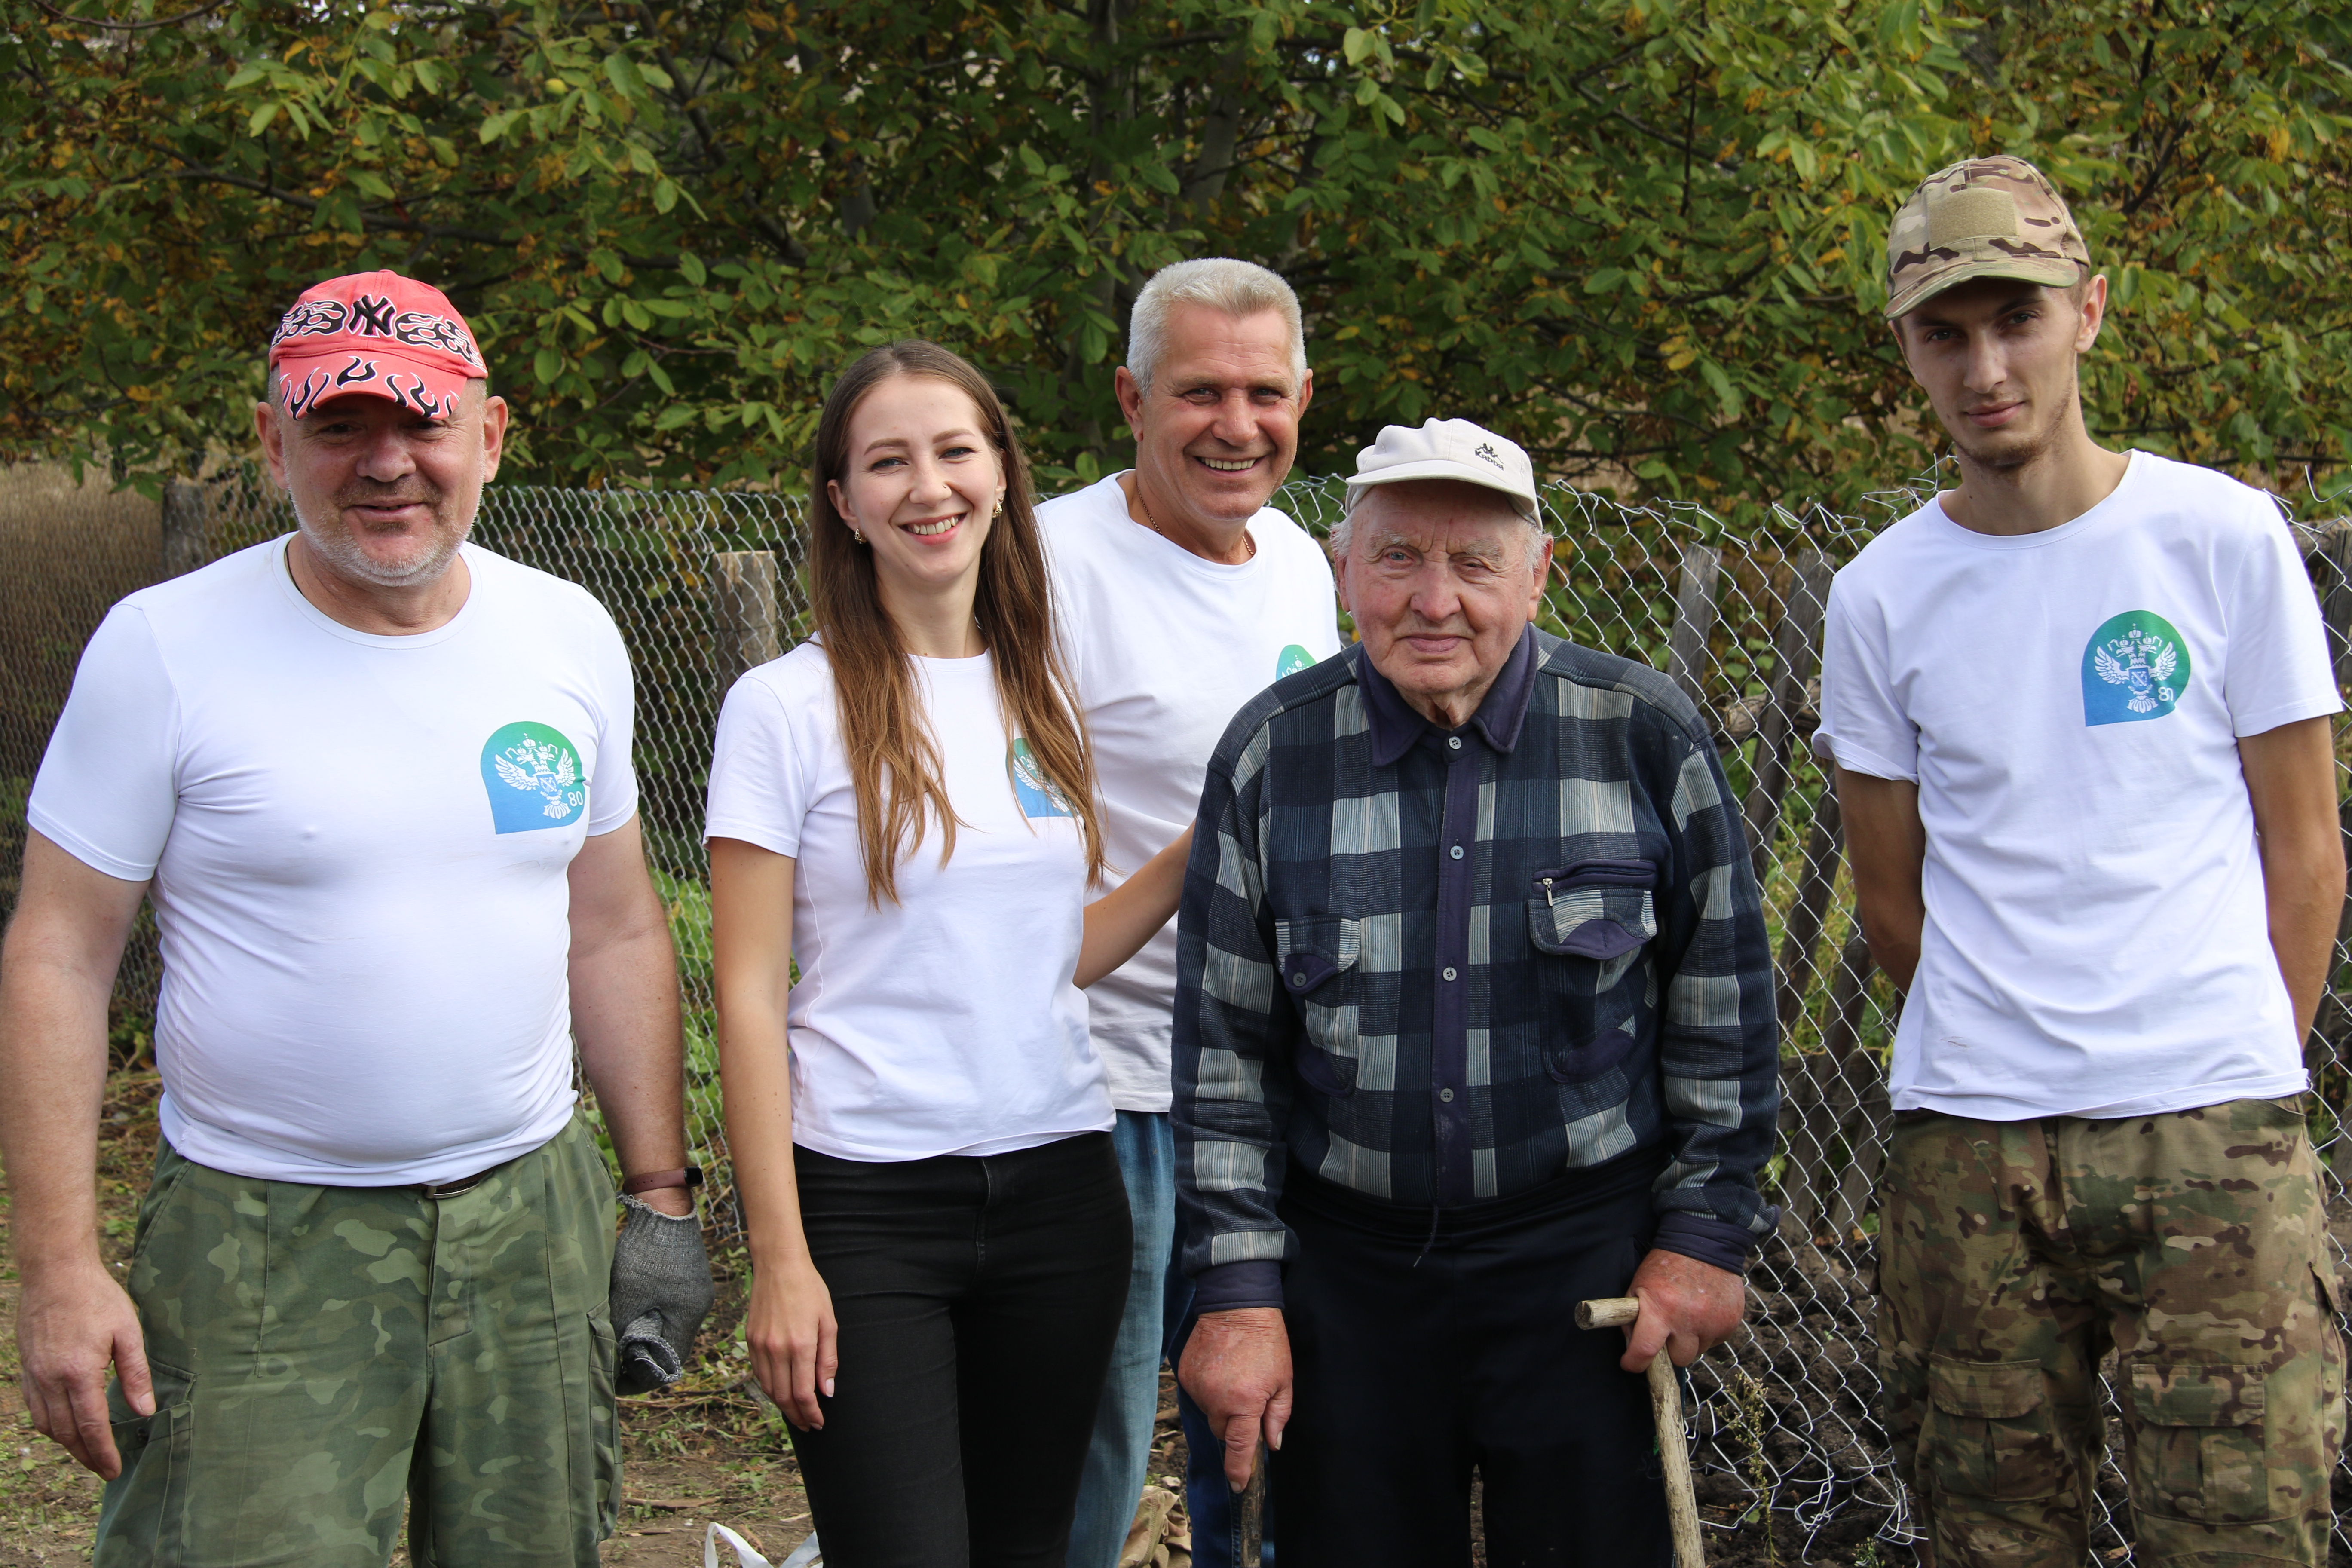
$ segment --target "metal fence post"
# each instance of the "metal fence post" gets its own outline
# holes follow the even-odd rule
[[[161,504],[161,571],[166,580],[198,568],[208,562],[205,531],[207,510],[205,488],[196,481],[175,477],[166,480]]]
[[[778,612],[778,570],[774,552],[770,551],[716,552],[711,584],[716,637],[714,658],[722,694],[744,671],[781,656]]]

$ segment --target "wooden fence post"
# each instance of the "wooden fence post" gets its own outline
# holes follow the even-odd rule
[[[205,533],[207,505],[205,488],[196,481],[175,477],[166,480],[161,504],[161,571],[165,579],[176,577],[207,563],[208,552]]]
[[[722,694],[744,671],[781,656],[778,612],[778,569],[772,551],[719,552],[715,554],[711,587],[715,624],[714,660]]]
[[[1842,821],[1834,787],[1825,783],[1819,800],[1796,894],[1786,917],[1777,973],[1780,990],[1777,1006],[1780,1026],[1784,1035],[1794,1030],[1814,976],[1814,952],[1824,926],[1842,856]]]
[[[1677,613],[1670,636],[1666,673],[1706,714],[1705,684],[1709,637],[1716,615],[1715,587],[1721,563],[1720,551],[1694,542],[1684,548],[1676,595]]]
[[[1768,701],[1759,718],[1751,786],[1743,809],[1757,879],[1761,884],[1770,868],[1785,796],[1792,777],[1792,749],[1808,679],[1817,654],[1832,570],[1822,550],[1809,546],[1795,555],[1791,580],[1774,634],[1775,670]]]

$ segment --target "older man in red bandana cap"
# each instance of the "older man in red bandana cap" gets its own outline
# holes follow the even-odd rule
[[[680,1037],[671,944],[643,857],[633,771],[631,668],[612,619],[585,592],[466,542],[509,422],[469,328],[439,290],[386,271],[325,281],[302,294],[274,333],[256,432],[299,528],[121,602],[90,641],[32,793],[22,895],[0,966],[0,1141],[12,1183],[24,1388],[34,1424],[107,1480],[97,1563],[379,1565],[390,1558],[405,1509],[411,1562],[438,1565],[593,1565],[620,1501],[613,1393],[675,1378],[711,1298],[683,1137]],[[165,964],[156,1025],[161,1145],[132,1258],[120,1279],[100,1258],[94,1224],[93,1137],[104,1083],[110,980],[142,896],[153,899]],[[572,1087],[575,1041],[625,1179],[617,1245],[610,1174]]]

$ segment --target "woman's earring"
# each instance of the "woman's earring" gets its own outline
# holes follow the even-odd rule
[[[996,499],[992,518],[1000,518],[1003,515],[1004,506],[1004,497],[1002,492]]]
[[[861,545],[866,542],[866,538],[854,523],[850,525],[854,540]]]

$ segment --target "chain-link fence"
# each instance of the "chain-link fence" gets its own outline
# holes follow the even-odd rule
[[[1880,496],[1864,517],[1780,514],[1768,530],[1738,536],[1695,504],[1627,508],[1603,494],[1555,486],[1545,496],[1556,548],[1548,629],[1667,670],[1707,712],[1750,832],[1778,963],[1784,1089],[1780,1143],[1767,1177],[1784,1220],[1750,1276],[1756,1299],[1748,1328],[1695,1368],[1692,1420],[1703,1507],[1711,1525],[1729,1530],[1769,1510],[1811,1536],[1906,1542],[1916,1534],[1874,1415],[1878,1393],[1868,1301],[1876,1264],[1873,1192],[1890,1113],[1884,1075],[1898,996],[1873,968],[1854,921],[1833,795],[1811,752],[1822,612],[1832,571],[1924,492],[1916,486]],[[718,700],[739,670],[794,644],[806,630],[799,502],[772,494],[601,491],[492,487],[474,531],[482,545],[587,586],[614,612],[636,663],[637,754],[647,844],[677,938],[688,1019],[690,1133],[715,1180],[711,1210],[723,1229],[736,1224],[719,1108],[705,857],[699,840],[705,773]],[[273,536],[292,523],[283,500],[249,470],[166,494],[161,530],[130,531],[103,572],[77,529],[7,514],[10,491],[0,490],[0,605],[40,603],[44,618],[0,614],[0,661],[35,660],[39,679],[11,677],[0,745],[1,897],[12,901],[24,794],[78,651],[108,601],[137,584],[117,557],[147,547],[147,577]],[[2352,1064],[2352,973],[2343,945],[2313,1043],[2312,1132],[2328,1163],[2332,1217],[2352,1212],[2335,1168]],[[2352,672],[2352,522],[2298,522],[2342,681]],[[2120,1474],[2111,1461],[2102,1477],[2098,1561],[2129,1561],[2130,1529]],[[1276,502],[1319,535],[1339,515],[1337,481],[1296,480]],[[152,1006],[152,944],[126,962],[118,1010]],[[2336,1552],[2352,1547],[2339,1513]]]

